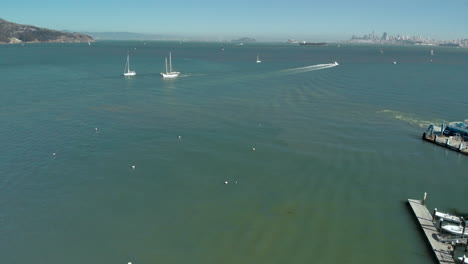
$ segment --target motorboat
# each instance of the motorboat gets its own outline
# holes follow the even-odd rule
[[[468,228],[466,228],[464,233],[462,235],[463,229],[463,227],[458,225],[454,225],[449,224],[445,225],[444,225],[440,228],[443,228],[441,229],[451,234],[457,235],[460,236],[464,235],[468,235]]]
[[[445,221],[456,223],[456,224],[460,224],[461,222],[461,218],[457,216],[451,215],[450,214],[436,211],[435,216],[439,218],[439,219],[443,219]]]

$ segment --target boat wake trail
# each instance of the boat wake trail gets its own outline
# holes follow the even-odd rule
[[[284,70],[280,71],[281,73],[286,74],[295,74],[313,71],[321,70],[335,67],[339,65],[338,63],[334,62],[335,63],[321,64],[313,65],[304,67],[289,69]]]
[[[190,77],[203,76],[207,75],[207,74],[191,73],[184,73],[186,74],[181,74],[178,76],[182,78],[186,77]]]
[[[377,113],[384,114],[388,115],[396,119],[407,123],[411,125],[416,126],[423,128],[426,128],[431,124],[447,123],[447,121],[441,120],[440,119],[436,120],[422,120],[416,117],[409,114],[404,113],[392,110],[380,110],[382,111],[377,111]]]

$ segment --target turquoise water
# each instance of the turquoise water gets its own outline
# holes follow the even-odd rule
[[[429,209],[468,211],[466,203],[467,157],[424,142],[420,138],[428,124],[467,119],[468,49],[380,46],[303,47],[283,44],[248,44],[241,46],[215,43],[139,42],[102,42],[91,44],[37,44],[0,46],[0,147],[0,257],[2,263],[179,263],[429,263],[434,259],[405,202],[408,198],[420,198],[427,191]],[[158,73],[164,70],[164,57],[172,50],[174,69],[183,73],[176,80],[163,80]],[[128,49],[131,55],[130,64],[138,75],[127,79],[122,76]],[[341,63],[337,67],[313,66],[334,61]],[[263,63],[254,63],[259,52]]]

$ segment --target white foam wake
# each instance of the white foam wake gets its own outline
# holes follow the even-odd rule
[[[385,109],[387,110],[381,110],[376,112],[379,113],[386,114],[398,120],[402,121],[411,125],[417,126],[423,128],[427,128],[430,124],[434,124],[449,123],[446,121],[441,119],[425,120],[419,118],[412,114],[409,114],[397,111],[391,110]]]
[[[204,76],[208,74],[194,73],[182,73],[184,74],[180,74],[179,77],[183,78],[185,77],[189,77]]]
[[[330,63],[326,64],[321,64],[306,66],[304,67],[294,68],[281,71],[286,74],[294,74],[307,72],[312,71],[321,70],[330,68],[335,67],[339,65],[338,63]]]

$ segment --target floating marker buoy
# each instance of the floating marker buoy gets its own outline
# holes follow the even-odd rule
[[[135,165],[132,165],[132,169],[134,170],[135,169]]]
[[[128,262],[128,264],[133,264],[130,262]]]
[[[95,128],[95,131],[98,131],[98,128]]]
[[[226,184],[228,184],[228,181],[223,182]]]
[[[53,156],[57,155],[55,154],[57,153],[52,153]]]
[[[181,139],[181,136],[178,136],[179,139]]]
[[[235,181],[235,184],[237,184],[237,181]]]
[[[257,149],[254,147],[251,149],[254,151]]]

